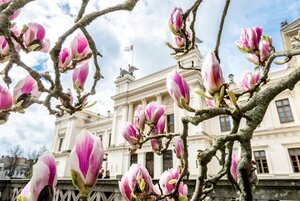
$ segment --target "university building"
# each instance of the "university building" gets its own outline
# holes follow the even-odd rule
[[[145,104],[155,101],[166,106],[167,121],[165,130],[170,133],[180,133],[182,130],[181,117],[190,114],[176,106],[167,91],[165,83],[167,74],[178,66],[174,65],[139,79],[135,79],[132,72],[123,70],[121,74],[115,81],[115,94],[112,98],[114,105],[113,111],[109,112],[105,116],[88,111],[78,112],[72,115],[66,115],[56,120],[56,127],[52,150],[56,159],[58,171],[58,177],[70,177],[69,156],[76,136],[82,129],[86,129],[93,133],[101,139],[105,150],[105,157],[102,168],[110,170],[112,179],[118,177],[126,172],[132,163],[139,163],[144,165],[149,171],[152,177],[157,179],[163,171],[177,165],[177,160],[171,143],[167,152],[160,156],[152,152],[150,143],[144,144],[143,148],[138,150],[132,155],[128,152],[130,145],[122,138],[121,131],[125,122],[132,122],[135,109],[140,104]],[[270,104],[263,121],[254,133],[252,141],[253,157],[257,164],[258,178],[275,178],[300,177],[300,109],[298,105],[300,101],[300,83],[298,83],[292,91],[287,90],[278,95]],[[196,126],[190,125],[188,141],[189,157],[189,163],[191,178],[195,177],[197,173],[197,165],[196,161],[197,151],[205,149],[211,145],[214,136],[228,133],[232,125],[231,119],[226,114],[203,122]],[[285,50],[300,48],[294,38],[300,28],[300,19],[290,23],[282,23],[281,32]],[[271,73],[269,82],[265,88],[279,81],[300,65],[300,55],[291,60],[284,69]],[[195,67],[201,68],[203,57],[200,50],[196,49],[182,57],[175,57],[176,61],[187,67],[193,62]],[[181,71],[191,90],[200,89],[202,85],[201,76],[198,71]],[[208,107],[203,98],[191,92],[191,107],[198,109]],[[210,175],[219,172],[218,160],[213,160],[208,167]],[[231,76],[230,88],[238,90],[237,85]]]

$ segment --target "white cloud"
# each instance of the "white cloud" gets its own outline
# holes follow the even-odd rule
[[[128,53],[123,51],[124,47],[129,44],[134,44],[134,65],[141,69],[134,74],[138,78],[174,64],[174,59],[170,56],[171,50],[165,46],[165,42],[173,40],[168,27],[168,17],[175,6],[186,8],[192,5],[192,1],[172,0],[140,0],[133,12],[116,12],[96,20],[87,27],[90,33],[95,39],[97,47],[104,57],[98,59],[105,79],[100,81],[97,87],[98,94],[88,99],[92,101],[97,100],[98,104],[92,108],[97,113],[106,113],[106,109],[112,109],[113,104],[110,98],[114,93],[115,86],[113,82],[119,74],[119,68],[126,68],[128,63],[131,62],[131,57]],[[252,68],[251,66],[233,44],[239,37],[240,28],[258,26],[264,27],[266,33],[273,36],[277,48],[282,49],[280,34],[280,23],[286,19],[292,21],[299,17],[300,4],[291,0],[251,0],[231,1],[228,15],[225,24],[222,43],[220,47],[222,64],[225,74],[234,73],[236,81],[243,72]],[[0,145],[3,145],[0,154],[4,153],[12,144],[20,144],[27,150],[32,147],[45,145],[49,147],[54,136],[54,117],[48,115],[46,109],[40,106],[33,106],[24,114],[12,114],[8,123],[0,126]],[[50,39],[53,46],[58,37],[72,25],[80,4],[82,0],[52,0],[50,1],[33,1],[25,7],[16,21],[19,27],[31,21],[35,21],[44,25],[46,29],[46,37]],[[220,20],[223,3],[218,0],[203,1],[198,13],[196,27],[197,36],[204,42],[198,46],[203,55],[210,49],[214,48],[218,24]],[[31,53],[27,55],[22,54],[23,61],[30,66],[42,65],[46,71],[53,72],[51,60],[44,53]],[[87,9],[88,13],[124,2],[122,0],[91,0]],[[24,77],[24,71],[18,68],[10,72],[15,82]],[[72,87],[71,78],[71,73],[62,76],[64,88]],[[68,46],[71,37],[69,37],[63,46]],[[91,79],[87,84],[91,84]]]

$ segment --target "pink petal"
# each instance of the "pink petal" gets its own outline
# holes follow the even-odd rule
[[[102,165],[103,158],[104,154],[102,143],[98,137],[94,136],[92,136],[94,139],[93,149],[89,158],[89,167],[86,178],[86,185],[91,187],[95,185],[96,183],[99,172]]]

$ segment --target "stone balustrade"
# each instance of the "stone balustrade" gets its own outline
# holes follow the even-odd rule
[[[254,192],[254,200],[259,201],[275,201],[279,200],[292,201],[300,201],[300,179],[263,179],[265,180],[260,180]],[[123,201],[122,197],[119,191],[118,180],[111,179],[109,180],[98,180],[97,184],[90,196],[89,201]],[[0,201],[15,201],[17,196],[29,180],[0,180]],[[55,201],[79,201],[79,193],[72,184],[71,180],[58,180]],[[210,195],[210,200],[219,201],[229,201],[234,200],[236,194],[233,190],[231,185],[225,180],[221,180]],[[195,180],[191,180],[187,182],[189,188],[189,192],[192,192],[195,186]],[[158,181],[154,181],[155,184]]]

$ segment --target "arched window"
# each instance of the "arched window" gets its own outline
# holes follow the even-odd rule
[[[152,152],[147,152],[146,155],[146,168],[148,171],[152,179],[154,176],[154,153]]]
[[[167,151],[163,153],[163,171],[170,169],[173,167],[173,155],[172,150],[167,150]]]

